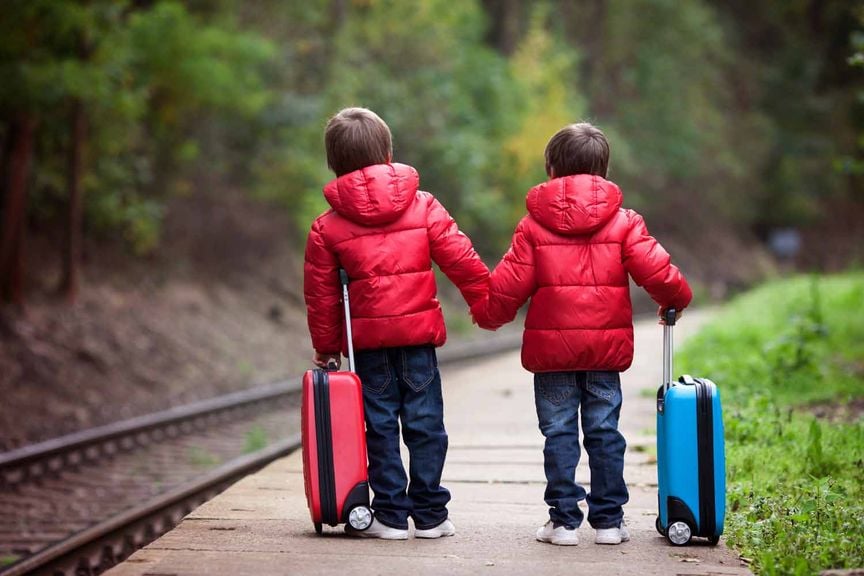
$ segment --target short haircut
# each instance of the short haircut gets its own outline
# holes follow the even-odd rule
[[[354,107],[341,110],[328,121],[325,130],[325,145],[328,166],[339,176],[358,170],[367,166],[389,162],[392,155],[392,137],[388,126],[377,114],[365,108]]]
[[[578,174],[592,174],[606,178],[608,171],[610,148],[607,140],[602,131],[589,123],[577,123],[566,126],[557,132],[549,141],[545,150],[546,169],[547,175],[551,176],[554,169],[555,178]]]

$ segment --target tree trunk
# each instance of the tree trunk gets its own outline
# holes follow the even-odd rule
[[[347,11],[346,0],[331,0],[330,5],[330,27],[332,32],[337,32],[343,25],[346,19]]]
[[[84,151],[86,147],[88,127],[86,111],[81,99],[75,99],[72,104],[71,121],[71,142],[67,162],[68,208],[66,234],[66,244],[63,256],[63,274],[61,284],[61,291],[69,303],[74,303],[78,297],[80,269],[82,258],[83,230],[83,193],[81,182],[83,173]]]
[[[348,17],[348,8],[346,0],[330,0],[327,17],[323,22],[318,32],[324,37],[329,39],[307,65],[309,72],[300,76],[307,77],[305,89],[312,93],[324,91],[333,66],[337,59],[337,44],[336,40]]]
[[[24,241],[26,225],[26,210],[27,180],[32,159],[36,119],[29,113],[19,113],[12,123],[10,134],[10,151],[3,211],[3,225],[0,237],[0,302],[11,302],[23,307],[24,303]]]
[[[482,4],[490,20],[490,24],[486,39],[487,43],[493,47],[500,53],[506,56],[511,56],[516,49],[526,26],[526,7],[521,0],[483,0]]]
[[[608,8],[606,0],[594,0],[583,5],[583,23],[581,31],[584,56],[582,60],[582,81],[588,97],[590,115],[601,121],[615,115],[615,92],[613,88],[617,87],[620,63],[611,64],[605,54],[606,46],[606,30],[608,14]]]

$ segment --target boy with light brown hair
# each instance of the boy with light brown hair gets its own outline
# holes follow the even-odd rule
[[[528,213],[517,226],[509,249],[491,276],[488,297],[472,307],[472,314],[479,326],[493,330],[514,319],[519,308],[530,299],[523,338],[522,363],[534,376],[535,403],[541,432],[545,436],[544,463],[547,485],[544,498],[549,507],[549,520],[535,532],[538,541],[560,545],[576,545],[579,541],[576,530],[584,519],[578,502],[588,500],[588,521],[596,531],[596,544],[617,544],[630,539],[623,521],[623,506],[629,498],[623,475],[625,440],[617,428],[622,400],[619,373],[630,366],[633,356],[632,308],[629,291],[629,276],[645,289],[663,310],[672,307],[680,311],[690,303],[692,294],[687,282],[661,245],[650,235],[640,214],[622,207],[623,197],[619,187],[607,179],[610,147],[604,133],[587,122],[565,126],[550,139],[545,150],[547,180],[529,190],[526,201]],[[579,412],[591,474],[590,494],[575,481],[575,470],[580,458],[579,437]]]
[[[458,288],[469,305],[476,304],[485,296],[489,273],[469,241],[434,195],[419,190],[419,175],[413,167],[392,162],[391,131],[380,117],[365,108],[345,108],[329,120],[324,134],[328,165],[338,176],[324,187],[324,196],[332,207],[314,221],[307,241],[304,271],[304,290],[315,363],[323,367],[332,359],[338,362],[347,345],[340,303],[341,292],[337,271],[341,267],[348,273],[356,366],[363,388],[370,481],[375,519],[367,530],[359,532],[347,527],[349,533],[365,537],[399,540],[408,539],[408,518],[413,518],[417,538],[436,538],[456,534],[446,508],[451,496],[440,482],[449,441],[443,423],[443,398],[435,348],[445,343],[446,331],[432,267],[434,261]],[[400,433],[409,451],[410,465],[407,477],[400,456]]]

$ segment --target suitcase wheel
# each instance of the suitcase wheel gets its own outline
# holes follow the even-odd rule
[[[716,545],[719,543],[720,537],[721,536],[714,535],[709,538],[709,541],[711,545]]]
[[[666,532],[663,527],[661,523],[660,517],[658,516],[655,521],[655,527],[658,533],[663,536],[665,537],[666,536]]]
[[[314,525],[315,532],[320,536],[323,532],[323,528],[322,523],[318,522],[315,522]]]
[[[348,516],[348,522],[350,526],[356,530],[366,530],[371,525],[373,518],[372,512],[368,506],[363,505],[359,505],[352,508]]]
[[[688,522],[678,520],[671,523],[666,532],[666,538],[672,545],[679,546],[687,545],[691,539],[693,531]]]

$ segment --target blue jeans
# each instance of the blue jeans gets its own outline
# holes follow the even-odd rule
[[[394,528],[404,529],[408,527],[407,518],[411,516],[417,529],[432,528],[447,519],[450,494],[440,483],[449,440],[443,424],[443,399],[436,355],[434,346],[413,346],[362,351],[356,354],[356,369],[363,385],[370,486],[374,494],[372,505],[377,521]],[[404,442],[409,450],[410,464],[407,478],[400,455],[400,420]]]
[[[591,491],[587,496],[589,522],[594,529],[617,527],[623,518],[622,506],[628,501],[629,495],[623,476],[625,441],[617,428],[622,401],[619,372],[574,371],[535,374],[535,402],[541,431],[545,438],[544,455],[544,466],[547,483],[544,498],[550,507],[549,514],[553,523],[578,528],[584,519],[578,503],[586,497],[585,489],[575,482],[575,471],[580,458],[579,433],[578,425],[580,405],[585,448],[589,457]]]

